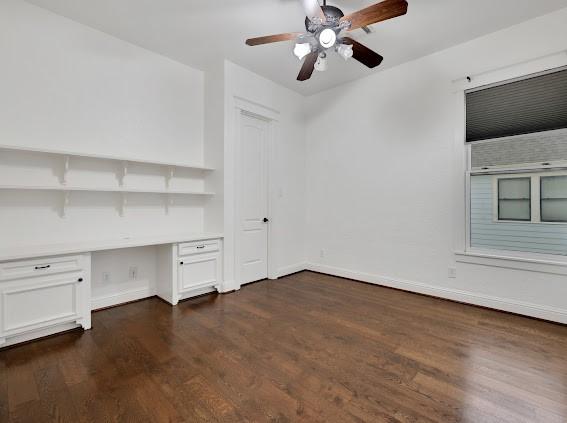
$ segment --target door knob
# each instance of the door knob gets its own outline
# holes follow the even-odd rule
[[[263,218],[263,222],[266,223],[270,222],[269,221],[269,219],[267,218]]]

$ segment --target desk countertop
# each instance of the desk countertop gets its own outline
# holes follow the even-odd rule
[[[223,238],[223,235],[219,233],[181,233],[177,234],[137,237],[125,237],[120,239],[93,241],[89,241],[74,243],[36,245],[8,247],[0,248],[0,261],[8,261],[51,256],[119,249],[184,242]]]

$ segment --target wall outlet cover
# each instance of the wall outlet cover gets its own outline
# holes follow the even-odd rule
[[[451,278],[456,278],[457,276],[457,269],[455,268],[449,268],[448,271],[448,277]]]

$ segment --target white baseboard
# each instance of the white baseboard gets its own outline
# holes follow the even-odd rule
[[[150,297],[156,295],[155,288],[147,287],[126,291],[102,297],[92,298],[91,303],[92,310],[96,310],[117,305]]]
[[[278,278],[291,274],[299,272],[307,269],[308,263],[306,262],[302,262],[287,266],[286,266],[282,268],[278,269]]]
[[[564,324],[567,324],[567,310],[519,301],[507,299],[465,291],[439,287],[424,283],[397,279],[330,266],[311,263],[307,263],[307,270],[318,272],[335,276],[347,278],[369,283],[442,298],[514,313],[556,322]]]

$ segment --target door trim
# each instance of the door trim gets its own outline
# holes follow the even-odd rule
[[[276,199],[274,194],[276,190],[275,159],[276,146],[279,130],[279,112],[249,100],[234,96],[234,119],[235,124],[234,139],[235,143],[234,177],[235,184],[234,195],[234,265],[235,280],[238,286],[242,285],[241,266],[241,240],[239,228],[241,207],[240,200],[241,196],[240,165],[239,157],[241,144],[241,117],[245,115],[266,121],[268,149],[267,160],[268,171],[267,179],[267,208],[270,221],[268,225],[267,257],[268,265],[267,275],[269,279],[277,279],[276,247],[275,236],[277,230],[278,220],[276,210]]]

